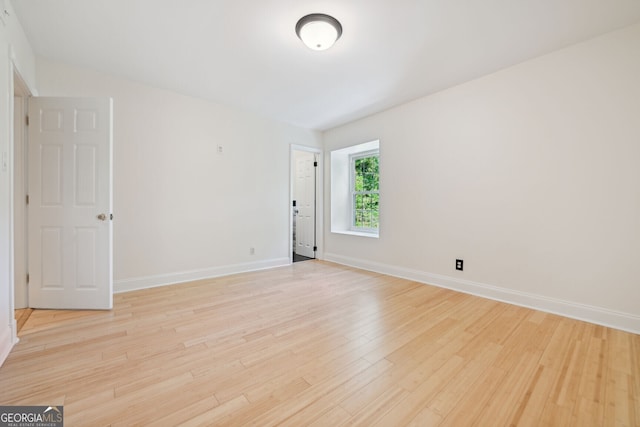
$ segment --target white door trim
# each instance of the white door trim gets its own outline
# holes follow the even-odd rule
[[[2,245],[0,250],[0,289],[6,290],[6,294],[0,296],[7,299],[9,312],[0,314],[0,366],[2,364],[12,348],[18,341],[15,316],[15,296],[14,279],[15,275],[14,256],[14,246],[15,242],[14,229],[15,225],[14,210],[14,201],[15,183],[13,178],[14,170],[14,108],[13,97],[16,89],[28,96],[33,91],[22,77],[20,72],[21,68],[17,62],[13,46],[8,44],[8,90],[7,97],[12,101],[8,103],[8,109],[5,117],[8,130],[6,144],[1,151],[3,156],[6,160],[6,171],[0,172],[8,177],[5,185],[0,190],[0,197],[7,202],[0,213],[0,226],[8,231],[8,238]]]
[[[27,132],[26,119],[27,97],[17,91],[13,98],[14,110],[13,127],[14,125],[13,183],[13,199],[14,203],[13,210],[13,223],[14,239],[13,243],[14,287],[14,309],[28,307],[28,293],[26,277],[28,269],[27,246],[27,214],[26,197],[28,184],[27,179]]]
[[[294,151],[300,151],[311,152],[317,154],[318,164],[316,180],[316,212],[315,216],[316,228],[316,245],[318,249],[316,253],[316,259],[323,259],[323,244],[324,192],[324,157],[322,149],[314,147],[310,147],[302,145],[290,144],[290,159],[289,163],[290,167],[289,174],[290,194],[287,212],[289,217],[288,252],[289,264],[293,262],[292,256],[293,252],[293,241],[292,243],[293,228],[292,203],[294,199],[294,186],[295,174]]]
[[[27,154],[28,132],[26,121],[28,106],[28,99],[31,95],[31,91],[15,66],[13,72],[13,152],[12,164],[13,196],[14,205],[12,209],[13,215],[12,229],[14,233],[12,242],[14,274],[13,284],[14,288],[14,309],[28,307],[28,291],[26,277],[28,269],[27,242],[27,212],[26,199],[28,184]]]

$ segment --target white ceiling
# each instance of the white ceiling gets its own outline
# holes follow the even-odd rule
[[[251,111],[276,120],[307,128],[324,130],[475,78],[517,63],[618,28],[640,21],[640,0],[179,0],[13,0],[13,6],[37,55],[118,75],[148,84]],[[330,50],[318,52],[307,49],[295,35],[294,28],[299,17],[314,12],[333,14],[343,25],[343,36]]]

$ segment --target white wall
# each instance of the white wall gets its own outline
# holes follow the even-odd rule
[[[639,24],[518,65],[324,133],[325,151],[380,138],[381,160],[381,223],[379,240],[328,233],[325,237],[325,258],[340,262],[386,272],[640,332],[640,28]],[[454,259],[465,259],[465,272],[455,272]],[[326,218],[330,218],[330,194],[325,195]]]
[[[109,96],[114,98],[114,274],[116,291],[201,278],[283,264],[289,262],[290,232],[290,206],[289,147],[292,143],[316,147],[321,145],[320,133],[292,127],[205,101],[154,88],[112,76],[38,59],[38,89],[42,96]],[[217,145],[223,146],[223,153],[217,153]],[[255,247],[255,255],[250,255],[249,247]]]
[[[15,342],[15,323],[13,311],[13,255],[12,251],[13,241],[12,216],[13,208],[13,125],[13,73],[14,68],[18,71],[29,87],[33,89],[35,81],[35,57],[9,2],[3,2],[7,12],[0,10],[4,23],[0,23],[0,364],[3,362]]]

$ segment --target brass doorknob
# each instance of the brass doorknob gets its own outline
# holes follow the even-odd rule
[[[106,214],[102,213],[98,215],[97,214],[97,219],[102,220],[100,221],[105,221],[107,217]]]

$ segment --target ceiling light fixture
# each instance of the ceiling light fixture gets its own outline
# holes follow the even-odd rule
[[[331,16],[325,14],[315,13],[302,17],[297,23],[295,28],[297,36],[303,41],[306,46],[313,50],[321,51],[330,48],[340,37],[342,33],[342,27],[339,21]]]

